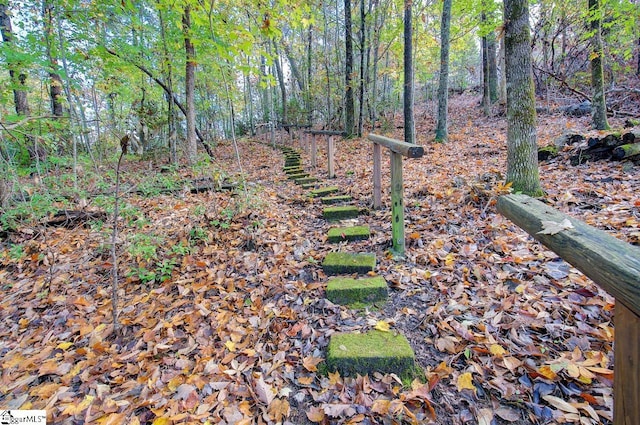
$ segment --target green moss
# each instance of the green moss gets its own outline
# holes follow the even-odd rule
[[[326,255],[322,265],[324,272],[329,275],[359,273],[364,274],[374,270],[376,265],[376,258],[374,253],[355,253],[331,252]]]
[[[318,181],[318,179],[314,177],[309,177],[308,175],[303,177],[294,179],[295,184],[299,185],[311,183]]]
[[[299,166],[295,166],[297,167],[289,168],[288,168],[284,170],[285,174],[289,175],[293,174],[297,174],[304,173],[304,169]]]
[[[305,189],[312,189],[318,186],[319,182],[317,180],[316,182],[308,183],[306,183],[302,184],[302,188]]]
[[[328,233],[327,241],[334,243],[345,241],[350,241],[365,240],[370,237],[370,231],[368,226],[354,226],[350,227],[341,227],[331,228]]]
[[[367,374],[371,375],[376,372],[387,373],[393,373],[408,381],[415,375],[416,370],[414,353],[407,339],[402,335],[392,332],[383,332],[374,330],[363,334],[355,334],[340,333],[332,335],[329,343],[326,363],[329,371],[338,371],[344,376],[354,376],[358,374],[363,375]]]
[[[329,279],[326,290],[326,298],[336,304],[353,306],[358,303],[358,307],[386,301],[388,294],[388,288],[385,279],[381,276],[361,279],[343,278],[338,277]]]
[[[332,207],[328,207],[324,208],[323,213],[323,217],[328,220],[337,220],[341,219],[354,218],[359,215],[359,209],[354,206],[336,206]]]
[[[301,178],[307,177],[310,175],[307,173],[302,172],[302,173],[293,174],[289,174],[287,178],[290,180],[295,180]]]
[[[311,197],[320,197],[325,196],[329,194],[334,193],[339,191],[339,188],[336,186],[328,186],[330,187],[321,188],[311,191],[310,194]]]
[[[554,145],[552,144],[538,149],[538,159],[539,161],[544,160],[555,157],[558,155],[558,148]]]
[[[348,195],[336,195],[338,196],[324,197],[321,198],[321,202],[324,204],[333,204],[351,201],[352,197]]]

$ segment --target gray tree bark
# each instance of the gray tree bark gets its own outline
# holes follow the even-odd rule
[[[191,164],[195,163],[197,158],[197,143],[196,132],[195,109],[195,49],[191,39],[190,30],[191,32],[191,8],[188,4],[184,9],[182,20],[182,27],[184,35],[184,42],[186,59],[185,72],[185,95],[187,132],[186,139],[185,151],[188,163]]]
[[[452,0],[444,0],[442,13],[441,34],[440,74],[439,78],[438,97],[438,105],[437,124],[435,140],[438,142],[446,142],[448,137],[448,124],[447,126],[448,114],[447,108],[448,100],[448,87],[449,65],[450,31],[451,12]]]
[[[17,114],[26,116],[30,115],[30,111],[27,98],[28,88],[26,84],[27,75],[21,68],[21,64],[11,60],[7,65],[9,69],[10,78],[13,86],[14,102],[15,109]],[[14,44],[14,35],[10,16],[6,2],[0,2],[0,32],[4,43],[8,46]]]
[[[413,36],[412,25],[412,0],[405,0],[404,8],[404,142],[414,144],[415,142],[415,135],[414,112],[413,108],[414,104],[413,87],[413,55],[412,40]]]
[[[528,0],[504,0],[505,50],[506,64],[507,106],[507,182],[512,183],[512,187],[515,192],[520,192],[533,196],[539,196],[543,194],[540,184],[537,157],[536,117],[534,88],[531,57],[531,41],[529,23],[529,15]]]
[[[604,54],[602,45],[601,26],[602,18],[599,0],[588,0],[590,25],[593,33],[592,41],[591,78],[593,94],[592,97],[592,122],[594,129],[603,130],[609,129],[606,112],[606,102],[604,90],[603,63]]]
[[[347,137],[352,137],[354,132],[355,111],[354,104],[354,96],[352,84],[353,60],[352,20],[351,13],[351,0],[344,0],[345,26],[345,130]]]

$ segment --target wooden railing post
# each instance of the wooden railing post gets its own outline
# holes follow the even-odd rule
[[[541,202],[524,195],[514,194],[500,197],[498,201],[498,211],[588,277],[605,290],[615,297],[614,386],[614,425],[640,425],[640,334],[640,248],[621,241],[602,231],[594,228],[579,220],[569,217]],[[548,226],[556,226],[550,232]]]
[[[378,210],[381,206],[381,147],[378,143],[374,143],[373,154],[373,208]]]
[[[404,204],[403,199],[403,189],[402,154],[391,151],[391,189],[392,215],[392,242],[394,254],[400,256],[404,256],[405,248]]]
[[[328,167],[327,165],[328,173],[328,178],[335,178],[334,153],[335,147],[332,135],[326,135],[327,145],[327,155]]]
[[[311,139],[311,166],[315,169],[317,165],[317,151],[316,136],[312,134],[309,134],[309,135]]]
[[[411,158],[420,158],[424,153],[424,149],[420,146],[404,142],[373,134],[369,134],[368,139],[374,142],[374,207],[382,202],[380,200],[381,197],[380,192],[376,192],[376,186],[381,186],[380,181],[380,145],[387,147],[391,152],[391,190],[392,212],[392,252],[396,258],[403,258],[405,251],[404,203],[403,198],[403,186],[402,163],[403,156]]]

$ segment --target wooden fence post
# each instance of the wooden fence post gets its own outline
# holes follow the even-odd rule
[[[374,143],[373,154],[373,208],[378,210],[381,206],[381,147],[378,143]]]
[[[316,136],[312,134],[310,134],[311,142],[311,164],[314,169],[316,168],[317,164],[317,151]]]
[[[328,177],[330,178],[334,178],[335,176],[334,157],[334,153],[335,147],[333,138],[331,135],[327,135],[327,149],[328,171]]]
[[[394,254],[401,257],[404,256],[405,248],[404,206],[403,197],[403,184],[402,161],[402,154],[391,151],[391,191],[392,213],[392,241]]]
[[[368,139],[374,142],[374,206],[381,203],[379,190],[380,182],[380,145],[387,147],[391,153],[391,190],[392,212],[392,252],[396,258],[403,258],[405,251],[404,203],[403,198],[403,187],[402,160],[403,156],[411,158],[419,158],[423,156],[425,150],[420,146],[404,142],[373,134],[369,134]],[[376,186],[378,186],[378,193],[376,193]]]

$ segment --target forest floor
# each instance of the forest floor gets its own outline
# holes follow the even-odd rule
[[[149,161],[129,160],[124,164],[123,185],[125,190],[118,243],[120,331],[114,332],[111,317],[111,225],[99,222],[67,229],[25,225],[10,235],[0,245],[0,409],[45,409],[52,424],[96,423],[345,424],[466,424],[609,423],[612,414],[613,346],[613,298],[496,212],[494,201],[504,179],[506,158],[505,117],[483,117],[477,96],[463,95],[452,98],[449,143],[433,144],[434,118],[422,111],[417,118],[418,143],[425,147],[424,158],[404,161],[407,249],[406,262],[391,259],[388,162],[383,164],[383,209],[371,210],[372,184],[371,142],[361,139],[336,142],[336,178],[331,180],[368,212],[356,220],[371,227],[372,237],[347,248],[327,243],[321,204],[285,177],[281,153],[264,144],[246,140],[238,143],[247,192],[134,191],[141,174],[162,175]],[[639,165],[629,161],[571,165],[564,154],[539,166],[548,204],[632,244],[640,243]],[[354,378],[324,372],[323,361],[330,336],[336,332],[369,330],[382,320],[409,339],[427,379],[404,386],[394,374]],[[324,298],[325,277],[320,265],[327,251],[340,249],[377,253],[377,271],[391,285],[388,303],[359,311],[336,305]],[[572,118],[557,114],[539,115],[538,142],[544,146],[566,132],[591,135],[589,118]],[[216,145],[214,164],[189,170],[188,178],[230,176],[236,180],[240,170],[231,141]],[[311,173],[327,181],[322,146],[317,169]],[[295,141],[283,140],[303,152],[303,166],[309,167],[309,157]],[[612,126],[621,130],[623,120],[613,119]],[[401,139],[401,127],[387,135]],[[88,210],[98,203],[89,198]]]

